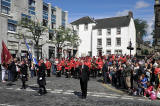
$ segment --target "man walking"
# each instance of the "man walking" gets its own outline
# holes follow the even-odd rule
[[[85,66],[83,59],[82,61],[82,67],[80,75],[80,83],[82,94],[82,99],[86,99],[87,95],[87,85],[89,77],[88,75],[89,71],[89,68],[86,64]]]
[[[41,59],[38,66],[38,71],[37,76],[38,74],[37,80],[38,86],[39,84],[39,89],[38,93],[41,95],[47,93],[47,92],[45,87],[46,83],[45,75],[46,77],[45,73],[46,67],[44,63],[43,59]]]
[[[26,87],[25,83],[27,80],[27,70],[28,68],[24,59],[23,61],[22,59],[21,66],[19,66],[20,68],[21,77],[22,83],[22,88],[20,89],[26,89]]]

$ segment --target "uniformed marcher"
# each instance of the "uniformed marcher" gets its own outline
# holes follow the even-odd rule
[[[44,63],[43,59],[41,59],[38,66],[38,71],[37,76],[38,76],[37,78],[37,82],[39,86],[39,91],[38,92],[40,95],[48,93],[47,92],[45,87],[46,83],[46,77],[45,79],[46,74],[45,73],[46,67]]]
[[[82,67],[80,75],[80,82],[82,94],[82,99],[85,99],[87,96],[87,87],[88,81],[89,77],[88,79],[89,68],[86,64],[85,66],[83,59],[82,61]]]
[[[26,84],[25,83],[27,80],[27,70],[28,68],[26,64],[25,60],[22,60],[20,67],[19,65],[21,77],[22,84],[22,88],[20,89],[26,89]]]

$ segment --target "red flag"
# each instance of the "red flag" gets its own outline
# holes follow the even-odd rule
[[[12,57],[7,47],[4,42],[3,40],[2,43],[2,47],[1,60],[2,65],[4,63],[9,64],[9,63],[12,59]]]

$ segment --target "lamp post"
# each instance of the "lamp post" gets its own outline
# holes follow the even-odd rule
[[[131,57],[131,51],[135,48],[132,47],[132,43],[130,39],[129,46],[128,45],[127,49],[130,50],[130,59]]]

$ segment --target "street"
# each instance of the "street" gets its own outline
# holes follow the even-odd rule
[[[31,79],[27,82],[28,87],[24,90],[21,90],[21,84],[20,80],[13,83],[7,83],[9,82],[4,83],[0,83],[0,90],[1,94],[0,99],[0,106],[159,106],[159,101],[152,101],[146,98],[130,96],[125,93],[121,92],[120,91],[113,88],[109,85],[105,85],[100,82],[100,78],[94,79],[92,77],[88,83],[88,94],[87,99],[81,99],[80,85],[78,79],[70,78],[58,77],[53,76],[48,78],[47,79],[47,86],[46,86],[48,93],[42,96],[38,96],[37,89],[38,91],[38,86],[36,82],[36,77]]]

